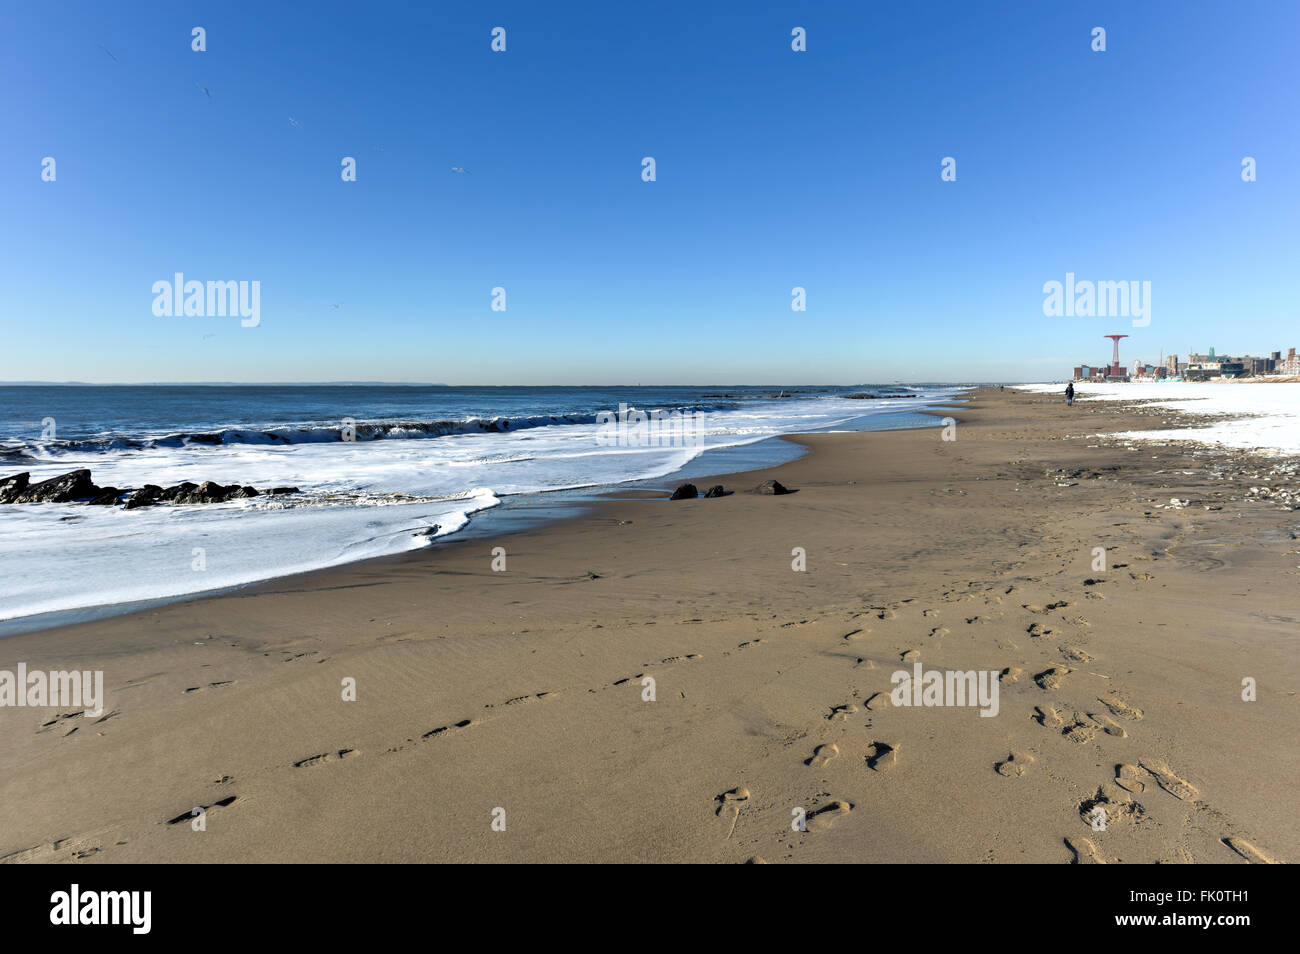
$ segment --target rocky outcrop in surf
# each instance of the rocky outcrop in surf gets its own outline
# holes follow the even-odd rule
[[[0,479],[0,504],[10,503],[27,488],[31,476],[27,471]]]
[[[130,510],[160,504],[183,505],[219,503],[259,496],[264,493],[251,486],[235,484],[223,485],[213,481],[199,483],[187,482],[165,488],[150,483],[136,489],[95,486],[89,469],[79,469],[35,484],[30,483],[30,473],[24,472],[0,479],[0,504],[17,503],[83,503],[88,505],[113,506],[125,500],[124,509]],[[299,492],[298,487],[277,487],[265,493],[269,495],[285,495]]]
[[[34,484],[30,484],[13,498],[12,503],[54,502],[60,503],[98,496],[101,492],[101,488],[96,487],[91,480],[91,472],[87,469],[80,469]],[[10,480],[27,475],[16,475]]]

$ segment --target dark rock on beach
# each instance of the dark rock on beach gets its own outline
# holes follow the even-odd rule
[[[91,472],[87,469],[80,469],[29,486],[15,497],[12,502],[19,503],[49,502],[62,503],[97,496],[102,491],[91,482]]]
[[[199,504],[223,502],[228,499],[231,490],[213,481],[204,481],[200,486],[194,487],[190,484],[191,489],[175,495],[172,502],[178,504]]]
[[[695,499],[699,496],[698,490],[694,484],[690,483],[685,483],[678,487],[671,495],[670,500]]]
[[[160,496],[160,501],[171,503],[177,502],[180,497],[189,495],[198,489],[198,485],[187,481],[162,490]]]
[[[291,487],[277,487],[267,491],[271,495],[282,495],[296,493],[300,492],[296,486]]]
[[[755,493],[766,495],[783,495],[793,492],[776,480],[768,480],[755,488]]]
[[[83,501],[91,505],[114,506],[126,495],[125,510],[165,503],[178,504],[199,504],[216,503],[259,496],[262,492],[251,486],[234,484],[225,486],[209,480],[197,485],[187,481],[166,489],[150,483],[134,490],[111,487],[99,488],[92,482],[90,469],[80,469],[31,485],[29,473],[25,472],[0,479],[0,504],[45,502],[60,503]],[[284,487],[272,491],[278,494],[299,492],[297,487]]]
[[[164,499],[170,496],[173,503],[180,505],[217,503],[256,496],[260,493],[252,486],[224,485],[211,481],[205,481],[197,487],[189,482],[164,491]]]
[[[705,498],[719,498],[727,495],[727,493],[722,485],[715,485],[703,494]]]
[[[25,490],[28,485],[30,477],[29,472],[23,472],[4,478],[0,480],[0,504],[13,502],[16,497]]]
[[[152,505],[161,501],[163,490],[159,485],[147,484],[139,489],[134,491],[126,502],[125,509],[129,510]]]

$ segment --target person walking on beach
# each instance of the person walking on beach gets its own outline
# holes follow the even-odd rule
[[[1065,394],[1067,401],[1067,406],[1072,406],[1075,392],[1072,382],[1069,382],[1065,390]]]

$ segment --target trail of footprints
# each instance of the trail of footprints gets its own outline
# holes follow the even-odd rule
[[[889,693],[879,691],[870,694],[864,703],[843,702],[827,705],[822,711],[822,731],[835,731],[838,739],[823,739],[801,763],[808,768],[819,770],[846,759],[846,750],[840,746],[846,736],[851,738],[855,731],[852,727],[865,708],[867,713],[889,707]],[[855,809],[854,803],[822,792],[803,816],[805,831],[813,833],[827,831]],[[852,756],[865,771],[885,774],[899,765],[900,744],[873,739],[861,747],[852,743],[849,748],[862,754]],[[715,796],[715,814],[727,822],[726,839],[733,837],[739,817],[752,800],[749,790],[741,785]],[[853,621],[868,617],[884,622],[898,619],[897,608],[914,601],[906,600],[899,603],[872,607],[867,611],[850,614]],[[864,640],[873,632],[870,627],[857,627],[837,636],[838,642]],[[854,661],[854,669],[871,670],[877,668],[869,659],[859,658]],[[914,649],[898,653],[900,661],[909,661],[918,655]],[[932,635],[937,637],[949,633],[945,627],[932,628]],[[938,616],[938,610],[926,609],[921,612],[926,619]],[[752,856],[746,862],[754,864],[767,863],[762,857]],[[804,620],[786,626],[801,625],[810,621]],[[864,727],[870,728],[869,718]]]
[[[411,745],[433,740],[443,739],[482,724],[482,720],[471,717],[433,728],[388,747],[385,754],[401,752]],[[356,748],[342,747],[333,751],[310,756],[291,762],[292,768],[305,768],[343,761],[361,754]],[[515,707],[552,698],[559,693],[553,689],[508,698],[500,703],[484,703],[483,710]],[[637,682],[647,675],[644,671],[631,676],[621,678],[607,684],[586,690],[592,693]],[[699,653],[689,653],[663,658],[658,665],[667,665],[700,660],[704,656]],[[740,643],[735,650],[739,651],[759,644],[763,641],[757,638]]]
[[[1198,811],[1217,814],[1202,802],[1197,788],[1175,772],[1161,757],[1144,757],[1135,764],[1120,762],[1114,764],[1114,775],[1076,805],[1080,821],[1091,829],[1098,809],[1104,811],[1106,826],[1141,823],[1148,811],[1135,797],[1157,789],[1177,799],[1194,805]],[[1096,697],[1097,707],[1079,709],[1048,704],[1034,706],[1033,720],[1073,744],[1086,744],[1105,736],[1121,739],[1130,738],[1126,725],[1143,721],[1144,711],[1112,689]],[[1063,839],[1071,855],[1070,864],[1106,864],[1099,843],[1105,833],[1095,833],[1092,838],[1075,835]],[[1068,690],[1075,669],[1069,665],[1051,666],[1034,676],[1034,682],[1045,692]],[[1091,625],[1084,616],[1067,617],[1062,611],[1072,606],[1067,600],[1040,605],[1025,603],[1021,608],[1037,617],[1058,613],[1061,621],[1085,629]],[[1221,843],[1249,863],[1276,863],[1265,853],[1238,835],[1221,837]],[[1015,752],[993,766],[999,774],[1009,777],[1021,776],[1032,757]],[[1089,663],[1095,658],[1080,646],[1062,646],[1058,649],[1067,663]],[[1035,641],[1063,635],[1043,622],[1032,621],[1026,631]],[[1176,848],[1180,860],[1193,861],[1184,847]],[[1150,580],[1148,574],[1130,574],[1134,580]],[[1103,580],[1087,580],[1084,586],[1097,587]],[[1094,590],[1085,595],[1096,600],[1103,597]],[[1010,667],[1004,674],[1020,672],[1014,667]]]
[[[1080,821],[1091,829],[1094,811],[1105,810],[1107,825],[1140,824],[1147,814],[1147,808],[1133,796],[1157,790],[1206,810],[1197,789],[1159,757],[1144,757],[1135,764],[1115,762],[1113,775],[1076,804]],[[1032,673],[1032,683],[1045,693],[1068,692],[1077,680],[1090,675],[1109,681],[1111,677],[1077,668],[1094,660],[1094,656],[1081,646],[1060,644],[1069,634],[1061,629],[1061,623],[1078,631],[1072,638],[1078,640],[1091,625],[1086,616],[1068,614],[1074,604],[1060,599],[1042,603],[1020,602],[1020,609],[1030,615],[1025,631],[1033,643],[1054,646],[1063,661]],[[1105,737],[1128,740],[1130,727],[1144,719],[1144,711],[1112,687],[1095,696],[1095,705],[1082,707],[1042,704],[1034,707],[1033,720],[1070,744],[1083,745]],[[993,607],[1019,592],[1016,584],[989,586],[972,580],[965,590],[953,589],[943,594],[943,602],[983,601]],[[1105,833],[1096,833],[1089,837],[1074,834],[1064,839],[1072,864],[1106,864],[1099,842]],[[1011,779],[1023,777],[1036,761],[1034,754],[1014,749],[992,766],[998,775]],[[879,773],[898,764],[899,745],[875,741],[867,748],[866,765]],[[1221,844],[1249,863],[1276,863],[1264,852],[1238,835],[1221,837]],[[817,746],[803,764],[820,770],[842,755],[840,744],[829,740]],[[950,635],[949,628],[931,623],[941,612],[930,606],[919,613],[932,639]],[[867,616],[883,622],[898,619],[898,603],[852,615],[855,620]],[[889,706],[888,691],[869,694],[863,706],[869,713]],[[999,675],[1004,686],[1017,683],[1026,675],[1022,667],[1009,664]],[[827,720],[843,720],[856,706],[832,706]],[[1086,580],[1085,599],[1105,598],[1095,590],[1104,580]],[[871,630],[859,629],[843,635],[843,640],[865,640]],[[919,651],[909,648],[898,655],[902,663],[919,659]],[[977,615],[964,618],[967,626],[988,621]],[[1133,574],[1135,581],[1149,578],[1142,574]],[[858,659],[859,668],[871,660]]]

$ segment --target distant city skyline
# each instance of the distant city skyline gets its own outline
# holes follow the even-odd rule
[[[10,10],[0,41],[0,216],[0,321],[7,374],[27,380],[125,382],[443,381],[455,385],[1017,382],[1052,380],[1124,331],[1127,353],[1149,361],[1193,343],[1272,352],[1299,323],[1286,277],[1300,256],[1297,132],[1292,115],[1300,6],[1266,3],[1229,17],[1219,3],[955,4],[708,7],[670,0],[648,10],[633,6],[357,7],[327,1],[304,11],[240,2],[213,7],[147,2],[112,8],[86,1]],[[1048,316],[1049,285],[1071,275],[1096,285],[1096,300],[1061,296],[1060,316]],[[1108,311],[1132,285],[1134,313]],[[794,28],[803,28],[807,49],[792,49]]]

